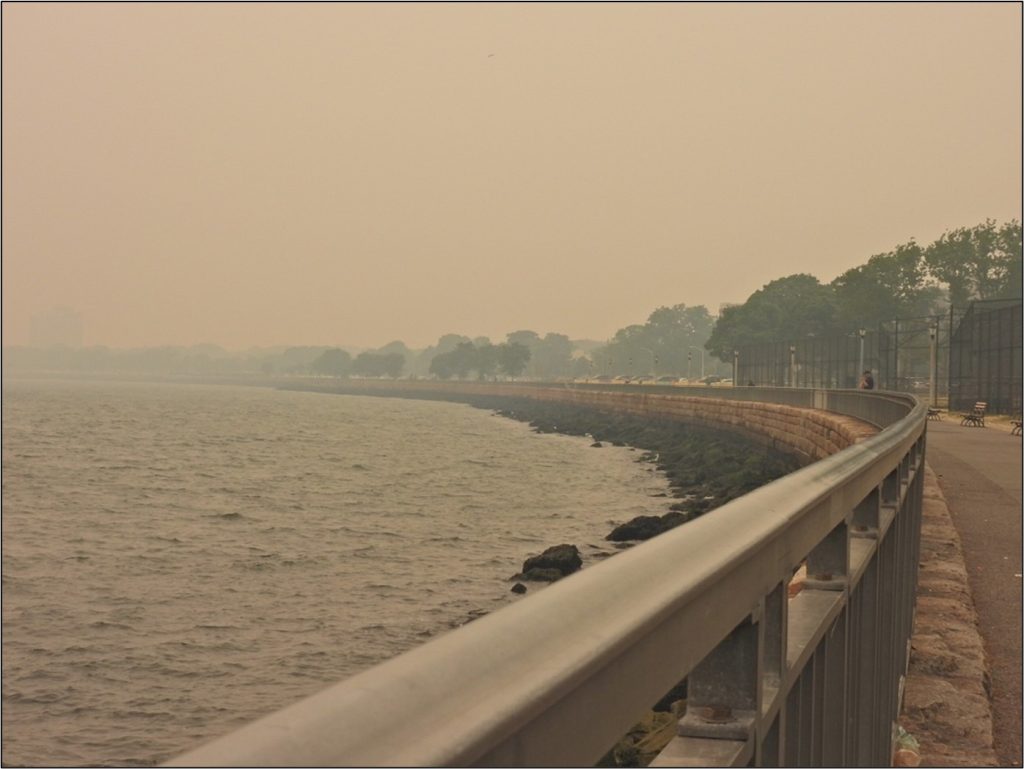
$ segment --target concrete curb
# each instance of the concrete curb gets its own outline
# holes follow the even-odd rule
[[[969,590],[962,546],[934,472],[926,463],[923,492],[921,550],[914,628],[900,724],[920,742],[922,766],[999,766],[993,747],[992,714],[988,692],[989,675],[973,600]]]

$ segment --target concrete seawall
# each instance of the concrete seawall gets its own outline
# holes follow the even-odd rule
[[[606,412],[625,413],[643,417],[668,419],[704,427],[730,431],[769,447],[795,455],[805,464],[824,458],[876,433],[878,429],[857,419],[819,410],[776,404],[679,394],[648,393],[626,390],[621,392],[567,387],[487,383],[362,380],[341,385],[325,383],[314,387],[323,391],[353,394],[403,396],[407,397],[482,396],[525,398],[583,406]]]

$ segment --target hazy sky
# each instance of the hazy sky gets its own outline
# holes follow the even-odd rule
[[[427,345],[447,331],[495,339],[521,327],[602,340],[660,305],[740,302],[771,279],[807,271],[825,281],[912,237],[925,245],[950,228],[1021,217],[1021,8],[1020,4],[222,4],[3,4],[3,343],[27,343],[30,317],[60,304],[77,309],[85,318],[85,343],[124,346],[213,342],[232,348],[274,344]]]

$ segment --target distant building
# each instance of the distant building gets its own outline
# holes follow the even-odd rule
[[[83,323],[82,316],[77,312],[67,307],[58,307],[33,316],[30,323],[30,343],[31,347],[45,348],[60,346],[76,348],[83,345]]]

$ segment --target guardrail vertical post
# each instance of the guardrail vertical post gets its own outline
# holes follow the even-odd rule
[[[818,546],[807,555],[807,578],[804,586],[812,589],[843,590],[846,586],[849,570],[849,528],[845,521],[835,527]]]
[[[896,535],[895,526],[891,526],[879,543],[876,557],[878,565],[877,661],[874,704],[876,752],[872,761],[877,765],[888,765],[891,759],[889,746],[892,723],[896,715],[895,704],[897,697],[898,677],[896,659],[895,625],[896,583]]]
[[[895,508],[898,502],[900,489],[900,472],[898,468],[892,471],[883,481],[881,488],[881,503],[883,507]]]
[[[881,497],[880,490],[875,487],[854,509],[852,519],[852,536],[877,537],[879,528]]]
[[[688,677],[687,709],[677,728],[679,736],[749,741],[753,734],[758,705],[759,649],[757,624],[748,616],[696,666]]]
[[[758,624],[758,643],[761,654],[759,662],[762,673],[758,677],[758,717],[762,718],[780,695],[786,668],[788,613],[788,592],[786,583],[779,583],[761,602],[760,620]],[[780,707],[771,722],[767,724],[763,735],[759,733],[756,749],[756,766],[784,766],[785,708]]]

